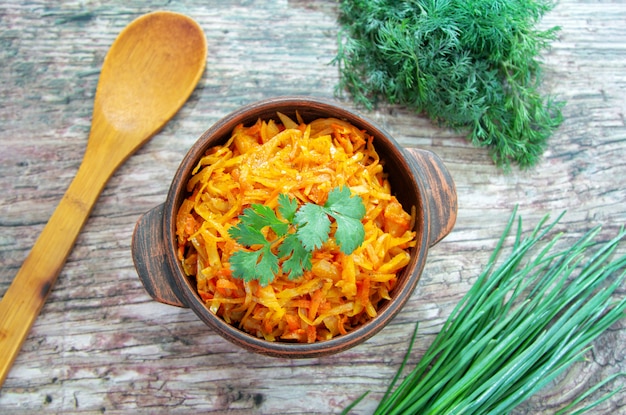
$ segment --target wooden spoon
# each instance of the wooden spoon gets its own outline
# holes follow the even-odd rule
[[[54,284],[90,212],[106,183],[116,169],[134,152],[166,124],[186,101],[196,86],[204,71],[207,53],[206,39],[202,30],[195,21],[181,14],[161,11],[141,16],[126,27],[113,43],[104,61],[95,97],[91,130],[84,158],[74,179],[0,302],[0,387]]]

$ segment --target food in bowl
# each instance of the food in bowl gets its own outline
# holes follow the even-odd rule
[[[131,250],[138,276],[147,292],[154,300],[167,305],[188,308],[213,331],[234,344],[254,353],[283,358],[307,358],[327,356],[347,350],[366,341],[386,327],[408,302],[421,277],[429,251],[452,231],[457,217],[457,196],[454,182],[447,168],[439,156],[431,151],[418,148],[402,148],[388,132],[363,115],[350,110],[337,103],[317,98],[296,96],[270,98],[240,107],[217,121],[202,134],[184,156],[172,180],[165,201],[142,214],[134,228]],[[307,121],[332,117],[342,120],[371,135],[393,193],[415,222],[411,228],[415,233],[415,247],[410,248],[410,262],[396,276],[395,286],[389,293],[391,300],[381,301],[374,317],[343,335],[337,335],[329,340],[303,343],[296,341],[269,341],[243,330],[211,312],[198,292],[196,278],[186,274],[178,254],[179,248],[176,225],[177,215],[184,200],[190,195],[186,187],[201,159],[206,156],[207,150],[228,141],[239,124],[251,127],[258,119],[267,120],[274,118],[279,111],[297,122],[299,113]]]
[[[259,119],[252,125],[237,124],[226,144],[210,147],[195,167],[186,185],[187,195],[176,213],[177,256],[186,275],[195,279],[197,292],[208,309],[228,323],[264,340],[305,343],[328,340],[346,334],[376,316],[380,304],[390,299],[399,273],[411,260],[410,249],[416,246],[416,205],[407,212],[394,195],[371,135],[342,119],[321,117],[306,123],[296,111],[295,120],[278,111],[275,118]]]

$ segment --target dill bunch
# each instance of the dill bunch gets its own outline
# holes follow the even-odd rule
[[[461,1],[440,0],[341,0],[339,21],[342,28],[337,56],[333,62],[339,66],[340,77],[338,89],[348,91],[356,103],[372,110],[380,100],[405,106],[428,116],[440,124],[469,131],[468,139],[477,146],[488,146],[495,164],[504,167],[516,164],[523,169],[535,165],[545,150],[547,140],[562,122],[562,103],[540,92],[541,70],[540,55],[556,38],[558,27],[541,30],[534,28],[545,13],[554,8],[554,2],[545,0],[476,0]]]

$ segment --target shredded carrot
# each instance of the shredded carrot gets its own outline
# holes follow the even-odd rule
[[[258,337],[273,341],[315,342],[343,335],[375,316],[381,304],[388,299],[397,281],[397,275],[409,262],[411,248],[415,246],[415,206],[409,206],[409,214],[392,194],[383,165],[374,147],[373,137],[344,121],[333,118],[320,118],[306,124],[298,114],[295,121],[283,114],[277,114],[278,120],[259,120],[251,126],[238,125],[226,144],[209,149],[198,163],[187,185],[189,195],[181,204],[176,219],[179,258],[186,273],[196,279],[198,293],[209,309],[226,321]],[[363,220],[365,235],[364,243],[350,255],[343,254],[332,238],[312,255],[312,268],[297,280],[290,280],[284,275],[277,275],[272,283],[263,287],[256,281],[247,282],[234,278],[230,270],[229,257],[240,246],[228,235],[228,228],[237,225],[239,215],[253,203],[261,203],[276,209],[280,193],[286,193],[300,203],[325,203],[329,192],[337,186],[347,186],[363,200],[367,212]]]

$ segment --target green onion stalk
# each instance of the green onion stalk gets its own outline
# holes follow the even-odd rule
[[[596,226],[567,247],[560,249],[563,233],[551,232],[563,215],[550,223],[547,214],[527,237],[523,237],[521,218],[515,209],[485,268],[471,288],[454,309],[431,345],[417,364],[395,388],[409,358],[417,333],[416,327],[404,360],[374,413],[387,415],[402,414],[506,414],[553,381],[574,363],[582,360],[596,338],[626,315],[626,298],[616,299],[618,290],[622,289],[626,271],[626,255],[615,252],[626,233],[622,228],[612,240],[598,241],[601,228]],[[584,403],[590,395],[622,373],[617,373],[596,385],[559,411],[557,415],[583,413],[609,398],[620,390],[614,390],[590,403]],[[505,242],[517,221],[517,228],[511,252],[503,262],[496,264]],[[345,409],[346,414],[365,397],[366,393]]]

